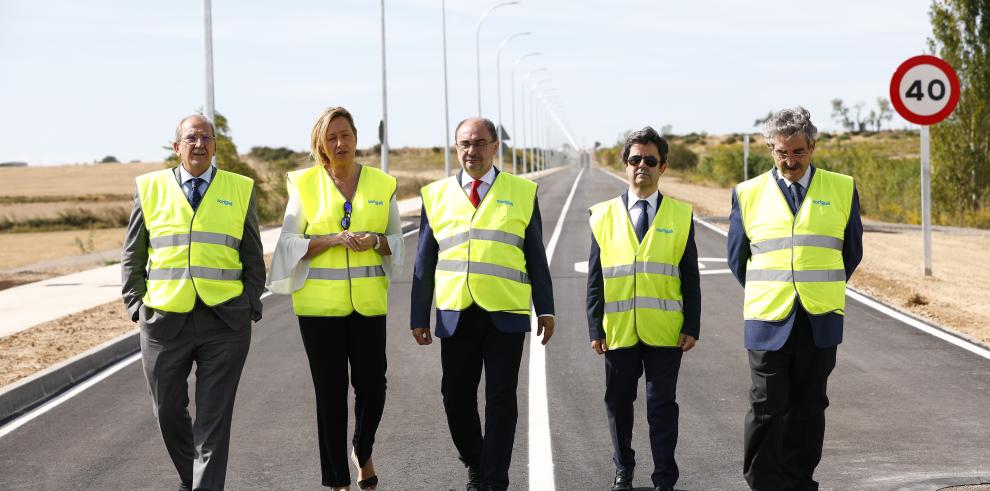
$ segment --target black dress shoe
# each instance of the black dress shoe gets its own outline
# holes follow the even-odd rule
[[[468,479],[466,485],[466,491],[482,491],[480,472],[477,468],[472,466],[468,466]]]
[[[627,470],[617,470],[615,476],[613,483],[611,487],[611,491],[627,491],[633,489],[632,483],[633,479],[633,472],[632,468]]]

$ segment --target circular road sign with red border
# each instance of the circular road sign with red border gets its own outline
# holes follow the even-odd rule
[[[890,85],[890,99],[897,112],[906,120],[919,125],[932,125],[941,121],[948,117],[956,107],[960,96],[960,84],[954,69],[945,61],[937,57],[929,55],[920,55],[908,59],[899,66],[892,77]]]

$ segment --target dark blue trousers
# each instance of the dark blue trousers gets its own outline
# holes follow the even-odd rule
[[[654,348],[641,343],[633,347],[609,350],[605,354],[606,386],[605,401],[614,451],[613,460],[618,470],[632,470],[635,466],[635,452],[631,446],[634,417],[633,403],[636,399],[640,375],[646,374],[647,418],[654,468],[651,478],[654,486],[673,486],[680,475],[675,459],[675,448],[677,444],[679,407],[676,401],[676,385],[683,352],[678,348]]]

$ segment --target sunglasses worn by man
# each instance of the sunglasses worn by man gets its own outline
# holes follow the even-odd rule
[[[660,163],[656,157],[650,156],[635,155],[628,158],[626,162],[629,165],[638,165],[643,161],[649,167],[657,167]]]

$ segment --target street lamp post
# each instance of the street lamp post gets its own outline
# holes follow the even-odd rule
[[[534,98],[538,86],[552,81],[549,79],[544,79],[533,83],[530,85],[530,122],[531,120],[530,129],[533,139],[534,147],[530,149],[530,160],[533,164],[533,170],[536,171],[540,170],[537,163],[536,158],[539,156],[536,154],[537,132],[535,115],[536,109]]]
[[[444,161],[445,177],[450,175],[451,169],[450,153],[449,116],[448,91],[447,68],[446,33],[445,10],[445,0],[441,0],[442,24],[443,53],[442,58],[444,93],[444,126],[445,130],[444,143]]]
[[[381,152],[381,167],[382,171],[387,173],[389,170],[388,132],[387,111],[387,93],[386,70],[385,22],[385,7],[384,0],[380,0],[381,12],[381,58],[382,80],[382,117]]]
[[[503,49],[512,38],[532,34],[528,31],[511,35],[505,38],[499,45],[496,56],[496,67],[497,73],[496,77],[497,89],[497,97],[498,115],[497,130],[499,134],[495,135],[498,142],[499,140],[498,151],[498,165],[500,169],[503,163],[503,146],[501,133],[503,132],[502,125],[501,97],[500,84],[500,56]]]
[[[480,30],[483,22],[491,12],[500,7],[518,4],[521,0],[513,0],[515,1],[503,2],[495,5],[487,10],[479,19],[476,31],[476,55],[477,77],[478,117],[482,117],[481,100],[481,89],[480,50]]]
[[[526,83],[532,74],[540,72],[547,71],[547,68],[542,67],[530,71],[525,75],[521,84],[521,89],[523,89],[523,94],[520,102],[521,108],[521,117],[520,121],[521,125],[520,133],[523,137],[523,147],[522,151],[523,165],[523,172],[524,174],[530,171],[527,159],[527,148],[529,140],[526,136],[527,131],[526,112],[526,96],[524,91]]]
[[[510,78],[510,86],[512,113],[512,128],[518,137],[513,142],[512,151],[513,174],[518,174],[517,163],[517,145],[514,143],[519,140],[521,133],[517,131],[516,122],[516,114],[515,110],[516,106],[515,97],[515,71],[519,64],[526,58],[533,56],[540,55],[540,52],[532,52],[519,57],[514,62]]]
[[[215,113],[214,90],[213,69],[212,28],[211,0],[203,0],[204,16],[204,49],[205,71],[205,93],[204,110],[206,116],[212,125],[216,128]],[[216,166],[216,154],[212,159],[212,164]]]

